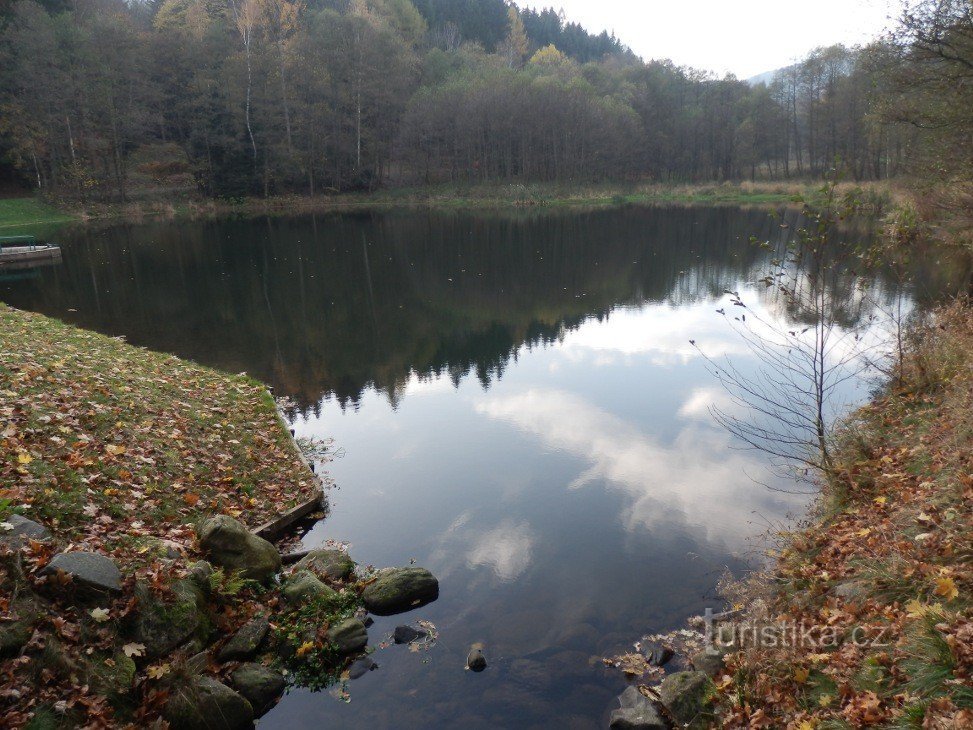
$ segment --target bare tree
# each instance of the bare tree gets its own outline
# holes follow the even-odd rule
[[[733,409],[713,409],[717,421],[748,446],[773,456],[776,466],[802,477],[814,472],[829,478],[836,476],[828,426],[836,408],[835,400],[842,386],[869,367],[869,354],[880,345],[862,335],[874,323],[861,293],[860,245],[845,239],[838,224],[847,213],[837,199],[834,181],[823,188],[819,202],[805,204],[803,216],[807,222],[796,231],[794,236],[775,251],[769,274],[760,280],[779,311],[768,314],[748,304],[739,292],[731,292],[731,308],[720,310],[758,364],[753,371],[743,369],[729,357],[708,357],[701,344],[691,341],[733,400]],[[766,248],[775,249],[768,241],[760,243]]]

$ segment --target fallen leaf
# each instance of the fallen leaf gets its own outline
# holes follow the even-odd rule
[[[108,609],[104,608],[95,608],[90,611],[89,614],[95,622],[102,623],[107,622],[110,618],[110,614]]]

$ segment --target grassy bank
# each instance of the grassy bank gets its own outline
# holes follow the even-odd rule
[[[192,619],[187,632],[196,635],[204,628],[224,638],[252,613],[273,613],[274,593],[249,590],[229,572],[202,576],[206,599],[197,584],[190,584],[191,567],[202,555],[195,529],[206,515],[231,515],[252,528],[315,495],[319,487],[295,449],[264,386],[244,376],[230,376],[0,304],[0,646],[0,725],[7,727],[99,727],[131,721],[146,727],[158,717],[172,688],[162,689],[201,647],[194,638],[186,648],[151,657],[153,636],[168,647],[170,634]],[[121,592],[86,603],[60,575],[43,572],[55,553],[81,550],[109,557],[123,575]],[[48,528],[51,538],[10,546],[2,540],[20,515]]]
[[[75,219],[75,215],[33,198],[0,198],[0,236],[21,232],[17,229],[68,222]]]
[[[904,362],[904,381],[893,385],[844,425],[838,439],[841,477],[826,487],[813,519],[801,529],[782,536],[778,562],[770,571],[729,587],[728,597],[740,606],[747,606],[755,625],[810,627],[810,633],[789,646],[772,646],[773,641],[741,641],[714,683],[719,726],[761,728],[973,728],[973,431],[973,310],[957,305],[939,312],[932,321],[914,330]]]
[[[642,184],[578,186],[545,184],[496,184],[472,186],[437,186],[385,189],[370,193],[349,193],[315,196],[280,196],[256,198],[183,200],[81,205],[65,201],[57,209],[29,198],[0,200],[0,232],[15,233],[26,227],[55,222],[107,220],[137,221],[149,218],[201,218],[240,215],[268,215],[401,209],[416,209],[579,208],[592,208],[628,205],[696,204],[703,205],[776,205],[787,204],[819,187],[819,183],[782,182],[778,183],[722,183],[691,185]],[[876,183],[865,186],[885,198],[892,194],[889,185]]]

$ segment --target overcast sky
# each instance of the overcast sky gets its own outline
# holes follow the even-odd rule
[[[899,0],[727,0],[515,0],[523,7],[564,9],[566,16],[593,32],[611,31],[645,60],[669,58],[677,63],[723,74],[729,72],[745,78],[786,66],[816,47],[838,43],[853,44],[867,41],[879,35],[897,13]]]

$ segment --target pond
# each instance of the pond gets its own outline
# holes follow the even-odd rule
[[[374,653],[379,669],[349,684],[347,698],[294,690],[261,723],[261,728],[374,727],[603,727],[625,680],[600,659],[625,650],[644,633],[679,628],[687,616],[721,605],[714,588],[724,570],[738,572],[759,558],[759,535],[805,508],[807,497],[769,488],[787,487],[758,453],[740,450],[709,414],[727,398],[690,339],[712,356],[729,355],[743,371],[755,365],[720,313],[728,290],[740,290],[766,317],[781,318],[784,310],[751,284],[766,272],[766,254],[750,243],[750,236],[777,241],[791,234],[798,213],[786,210],[778,220],[759,208],[630,208],[581,212],[465,213],[404,212],[128,225],[64,232],[64,264],[0,282],[0,300],[232,372],[247,371],[288,397],[297,434],[335,440],[330,515],[306,534],[305,545],[342,540],[363,565],[424,565],[440,578],[440,600],[409,615],[377,620],[369,635],[377,647],[397,625],[424,618],[437,626],[440,640],[427,652],[391,645]],[[480,675],[463,670],[472,643],[482,643],[490,666]],[[852,404],[868,395],[865,380],[845,386],[841,402]]]

